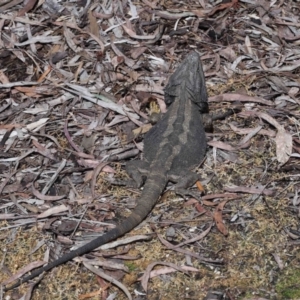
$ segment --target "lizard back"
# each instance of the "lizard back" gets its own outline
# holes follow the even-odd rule
[[[166,114],[162,118],[146,135],[144,141],[144,159],[153,165],[156,165],[158,160],[170,174],[180,175],[183,171],[191,169],[200,163],[205,155],[207,146],[204,127],[202,123],[202,112],[208,112],[207,97],[207,93],[205,85],[205,79],[199,55],[195,52],[191,52],[180,66],[170,78],[165,90],[165,96],[167,104],[169,104],[169,108]]]

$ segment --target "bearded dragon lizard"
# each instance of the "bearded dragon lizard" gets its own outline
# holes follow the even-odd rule
[[[63,256],[34,271],[29,275],[6,289],[12,289],[55,267],[65,263],[76,257],[92,251],[100,246],[116,239],[133,229],[147,217],[160,197],[169,181],[176,182],[175,189],[184,189],[190,187],[199,179],[198,175],[190,171],[201,163],[206,153],[207,143],[201,114],[208,112],[207,94],[204,75],[200,58],[198,53],[194,51],[187,56],[170,78],[165,90],[165,99],[168,109],[159,122],[144,136],[144,160],[127,163],[126,170],[139,188],[142,184],[146,173],[146,180],[138,204],[129,217],[124,220],[120,225],[79,248],[63,255]]]

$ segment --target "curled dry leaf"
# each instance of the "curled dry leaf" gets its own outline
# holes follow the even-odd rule
[[[162,244],[164,245],[169,249],[171,249],[184,254],[195,258],[202,262],[216,264],[222,264],[222,259],[213,259],[209,258],[199,255],[194,252],[180,248],[175,248],[177,247],[173,245],[164,239],[163,239],[161,235],[157,234],[159,235],[157,235]]]
[[[150,277],[150,273],[153,268],[158,265],[162,265],[171,267],[171,268],[175,269],[184,273],[187,273],[182,267],[178,266],[175,264],[167,262],[155,262],[151,264],[150,264],[145,271],[144,274],[141,279],[141,283],[144,290],[147,291],[148,283],[148,281]]]
[[[149,278],[153,278],[157,276],[160,276],[164,274],[167,274],[178,271],[174,268],[170,267],[165,267],[163,268],[154,270],[150,272],[150,274]],[[195,272],[200,272],[200,270],[193,267],[183,265],[181,268],[186,271]],[[142,278],[141,276],[140,281]]]
[[[181,243],[180,243],[174,247],[174,249],[180,247],[182,247],[184,245],[196,242],[197,241],[204,238],[210,231],[212,227],[212,224],[210,224],[208,228],[199,235],[191,239],[185,241]]]
[[[48,196],[41,193],[37,190],[35,188],[33,183],[32,185],[32,192],[34,196],[35,196],[39,199],[47,201],[56,201],[61,200],[66,197],[66,195],[52,196]]]
[[[37,216],[38,219],[45,218],[55,214],[61,213],[69,210],[69,207],[68,207],[64,205],[58,205],[60,206],[55,206],[45,211]]]

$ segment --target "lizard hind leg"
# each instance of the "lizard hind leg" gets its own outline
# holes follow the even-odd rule
[[[139,188],[143,185],[147,177],[149,170],[149,163],[145,161],[135,160],[137,161],[131,161],[126,164],[126,171],[129,176],[130,176],[131,180],[128,181],[127,185],[128,187]]]
[[[174,187],[174,192],[179,195],[186,199],[187,196],[191,196],[197,199],[198,200],[200,200],[202,192],[198,190],[197,191],[193,191],[187,188],[194,186],[193,185],[200,179],[199,175],[193,172],[189,171],[184,176],[172,175],[169,176],[169,180],[176,183]]]

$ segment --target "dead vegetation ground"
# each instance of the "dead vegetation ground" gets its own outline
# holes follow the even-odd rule
[[[3,299],[18,299],[25,293],[33,299],[197,299],[204,299],[210,290],[217,292],[221,299],[300,299],[299,210],[299,159],[300,151],[299,124],[300,49],[299,1],[260,1],[256,0],[208,1],[129,1],[30,1],[2,1],[0,8],[0,82],[0,155],[1,283],[7,282],[20,270],[28,271],[42,260],[53,259],[68,251],[73,245],[90,239],[110,228],[109,224],[121,222],[134,206],[140,192],[109,184],[108,177],[126,178],[123,167],[127,159],[137,159],[141,154],[143,132],[149,129],[147,120],[153,104],[164,111],[163,88],[169,76],[190,50],[196,49],[201,55],[205,72],[211,113],[226,108],[238,108],[240,112],[214,124],[214,131],[206,134],[209,144],[206,160],[199,170],[205,190],[202,201],[169,195],[163,197],[146,221],[128,235],[133,241],[108,250],[96,251],[47,273],[33,292],[28,285],[2,295]],[[94,274],[101,271],[123,283],[131,295],[126,297],[123,290]],[[156,263],[149,281],[140,282],[141,274],[149,274],[152,263]],[[97,166],[109,156],[115,160],[100,171]],[[176,244],[197,237],[197,241],[175,248]]]

